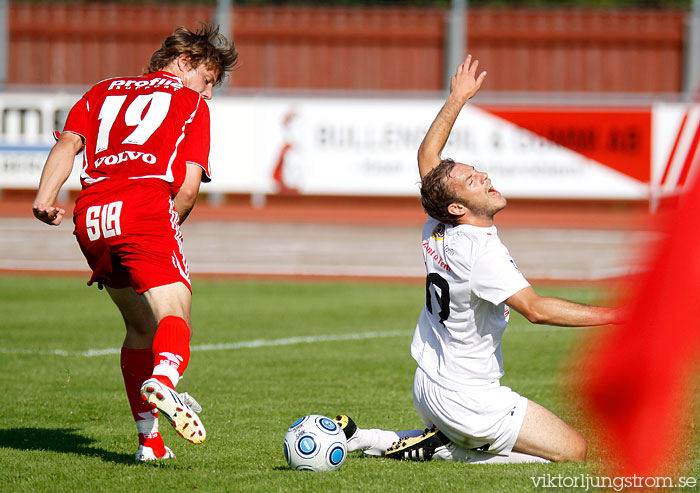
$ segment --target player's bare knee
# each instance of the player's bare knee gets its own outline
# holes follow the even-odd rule
[[[585,462],[587,457],[588,445],[585,439],[582,436],[579,441],[578,445],[573,455],[572,461],[577,462]]]
[[[570,441],[565,450],[563,450],[550,459],[555,462],[585,462],[587,454],[588,445],[586,441],[582,436],[578,435],[576,438]]]

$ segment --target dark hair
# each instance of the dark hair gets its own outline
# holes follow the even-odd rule
[[[448,158],[442,160],[439,165],[434,168],[423,177],[420,190],[421,198],[421,204],[428,215],[437,220],[443,223],[451,225],[457,225],[459,217],[448,212],[448,206],[453,203],[463,203],[453,191],[449,183],[448,178],[455,165],[455,161]]]
[[[147,73],[159,71],[164,69],[181,55],[188,55],[190,68],[196,68],[203,64],[207,67],[218,72],[216,85],[221,85],[227,73],[234,68],[238,60],[238,53],[235,44],[219,32],[219,27],[204,23],[200,23],[201,27],[197,32],[181,26],[175,29],[172,34],[164,40],[160,49],[153,53],[147,69]]]

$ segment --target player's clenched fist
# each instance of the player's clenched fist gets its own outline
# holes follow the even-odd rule
[[[36,218],[50,225],[56,225],[56,226],[60,224],[65,213],[64,209],[56,207],[46,207],[42,204],[33,204],[33,213]]]

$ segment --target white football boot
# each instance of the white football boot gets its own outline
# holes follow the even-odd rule
[[[156,456],[151,447],[147,447],[143,445],[140,445],[137,452],[135,457],[136,461],[140,461],[144,462],[148,461],[161,460],[175,458],[175,456],[171,449],[165,446],[166,453],[161,457],[156,457]]]
[[[147,379],[141,386],[141,397],[153,407],[157,408],[183,438],[195,444],[202,443],[206,437],[206,431],[197,414],[202,408],[192,397],[185,393],[179,394],[174,390],[155,379]]]

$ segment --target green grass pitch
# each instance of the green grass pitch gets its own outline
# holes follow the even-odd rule
[[[282,440],[288,425],[304,414],[349,414],[362,427],[396,429],[423,428],[412,407],[411,388],[414,366],[409,351],[412,330],[424,299],[424,287],[419,280],[416,284],[195,280],[193,350],[190,365],[178,389],[193,394],[205,408],[201,415],[209,435],[203,445],[187,444],[161,419],[161,433],[178,458],[160,463],[138,464],[132,460],[138,444],[123,388],[118,352],[124,333],[121,319],[105,293],[86,287],[83,279],[68,278],[0,276],[0,386],[3,404],[0,426],[0,491],[168,491],[319,491],[326,492],[387,491],[538,491],[530,477],[595,475],[602,462],[596,438],[575,408],[566,381],[576,370],[570,363],[572,353],[591,332],[531,325],[514,312],[504,338],[505,384],[558,413],[589,437],[591,460],[586,464],[509,465],[472,466],[450,463],[404,463],[352,454],[339,471],[328,473],[294,472],[284,462]],[[538,292],[590,303],[603,300],[605,293],[597,288],[538,288]],[[699,469],[695,452],[682,469],[689,476]]]

